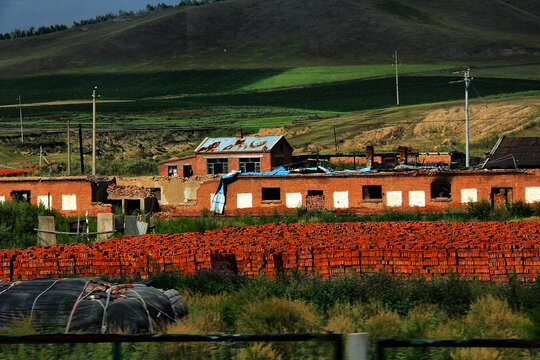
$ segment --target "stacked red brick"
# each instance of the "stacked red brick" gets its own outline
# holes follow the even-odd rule
[[[107,189],[108,197],[116,199],[119,198],[132,198],[137,199],[155,197],[155,196],[151,189],[132,185],[124,186],[114,184],[110,184]]]
[[[451,223],[429,222],[306,224],[272,224],[240,228],[228,228],[200,233],[131,236],[92,244],[55,245],[44,247],[34,247],[24,250],[0,250],[0,278],[10,280],[69,275],[86,276],[94,275],[127,276],[137,275],[146,276],[159,270],[173,270],[192,273],[199,269],[212,267],[225,262],[242,273],[253,276],[272,276],[281,271],[296,269],[306,273],[319,273],[325,276],[361,271],[384,271],[391,274],[432,277],[456,272],[465,277],[486,280],[505,280],[508,274],[517,274],[528,280],[533,280],[540,271],[540,221],[521,222]]]
[[[37,170],[34,168],[27,168],[23,169],[0,169],[0,177],[13,176],[15,176],[25,174]]]

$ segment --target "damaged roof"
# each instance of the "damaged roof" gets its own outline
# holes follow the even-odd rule
[[[523,137],[509,138],[502,136],[489,154],[488,158],[482,167],[489,169],[528,168],[540,168],[540,137]]]
[[[197,153],[209,153],[244,152],[269,152],[284,136],[265,136],[263,137],[244,137],[240,138],[236,137],[210,138],[205,138],[195,151]]]

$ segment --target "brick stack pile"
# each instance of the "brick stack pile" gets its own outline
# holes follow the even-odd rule
[[[22,169],[0,169],[0,177],[15,176],[16,176],[28,173],[37,170],[34,168],[26,168]]]
[[[238,228],[227,228],[199,233],[130,236],[91,244],[70,244],[35,247],[24,250],[0,250],[0,277],[6,280],[29,279],[44,277],[60,277],[66,275],[89,276],[97,275],[120,276],[140,275],[144,277],[157,271],[172,270],[188,273],[226,263],[233,269],[250,276],[274,276],[279,272],[294,269],[307,273],[319,273],[326,277],[360,271],[382,271],[397,275],[434,277],[456,272],[467,278],[477,278],[481,280],[505,280],[508,274],[517,274],[528,280],[533,280],[540,271],[540,221],[519,222],[453,223],[430,222],[303,224],[271,224]]]

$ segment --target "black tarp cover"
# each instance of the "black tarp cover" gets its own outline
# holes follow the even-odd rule
[[[187,307],[176,290],[163,291],[143,284],[126,284],[116,285],[97,278],[69,278],[65,279],[41,279],[15,282],[8,284],[0,282],[0,329],[18,318],[32,318],[42,327],[44,332],[60,331],[67,332],[103,333],[120,331],[130,333],[150,332],[176,320],[187,313]]]

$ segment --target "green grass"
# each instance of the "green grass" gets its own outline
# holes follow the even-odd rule
[[[242,88],[242,90],[251,90],[304,85],[353,80],[376,77],[387,76],[395,74],[395,67],[389,64],[387,65],[366,65],[344,66],[324,66],[302,67],[294,68],[273,76],[261,80]],[[416,65],[410,64],[399,64],[398,69],[400,74],[423,72],[430,72],[434,71],[454,68],[456,66],[450,65],[440,65],[420,64]]]

